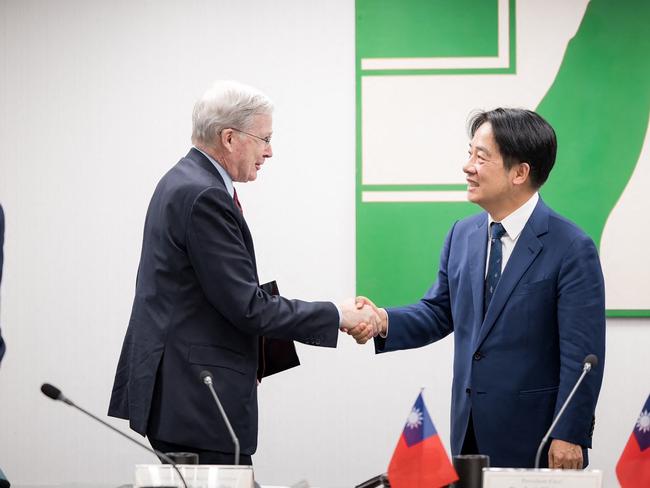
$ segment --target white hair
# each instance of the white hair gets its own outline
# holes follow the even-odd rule
[[[246,131],[250,128],[256,115],[264,115],[273,113],[273,104],[267,96],[255,88],[233,81],[216,81],[212,87],[208,89],[196,103],[193,110],[192,121],[192,144],[213,144],[222,131],[228,128],[233,128]]]

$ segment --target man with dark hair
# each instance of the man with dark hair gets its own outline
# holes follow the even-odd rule
[[[506,169],[510,169],[521,161],[529,161],[530,177],[530,182],[534,189],[539,189],[546,181],[554,165],[557,149],[557,144],[554,130],[544,119],[534,112],[526,110],[498,108],[488,112],[478,112],[470,119],[469,126],[470,135],[472,138],[483,124],[490,123],[496,144],[499,148]]]
[[[574,224],[547,207],[536,192],[547,179],[556,158],[556,137],[553,128],[533,111],[501,108],[476,114],[469,123],[469,159],[463,168],[468,185],[468,198],[486,211],[456,222],[448,233],[441,255],[437,281],[418,303],[401,307],[375,310],[381,318],[380,331],[374,345],[378,353],[425,346],[454,332],[455,347],[451,413],[451,444],[453,454],[489,454],[492,466],[533,467],[537,447],[581,373],[583,359],[592,352],[601,360],[586,378],[551,435],[552,439],[541,462],[544,467],[580,469],[588,464],[587,448],[591,447],[595,408],[602,380],[605,348],[605,308],[603,276],[596,248],[592,240]],[[350,332],[362,344],[368,332],[359,327]],[[373,303],[365,297],[358,297],[358,305]]]

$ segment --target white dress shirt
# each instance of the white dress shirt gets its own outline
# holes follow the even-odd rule
[[[529,200],[520,207],[505,218],[500,222],[503,226],[506,232],[501,238],[502,248],[502,256],[501,271],[503,272],[521,233],[527,222],[532,214],[539,199],[539,195],[536,191]],[[487,275],[487,270],[491,248],[490,229],[490,224],[496,222],[488,213],[488,243],[485,271],[485,275]]]

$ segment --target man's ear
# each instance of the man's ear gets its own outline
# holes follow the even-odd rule
[[[526,182],[530,183],[530,167],[529,163],[525,162],[521,162],[514,166],[514,174],[513,183],[517,185],[521,185],[526,183]]]
[[[232,129],[228,128],[223,130],[222,130],[219,136],[221,144],[224,148],[230,151],[232,150],[232,141],[234,136],[234,132]]]

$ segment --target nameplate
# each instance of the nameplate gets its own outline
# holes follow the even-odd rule
[[[602,488],[602,472],[599,470],[590,470],[522,469],[492,468],[483,468],[483,488],[543,488],[547,487],[558,488]]]
[[[188,488],[254,488],[253,466],[209,465],[176,465],[186,483]],[[176,487],[183,486],[176,471],[169,465],[136,465],[134,488]]]

